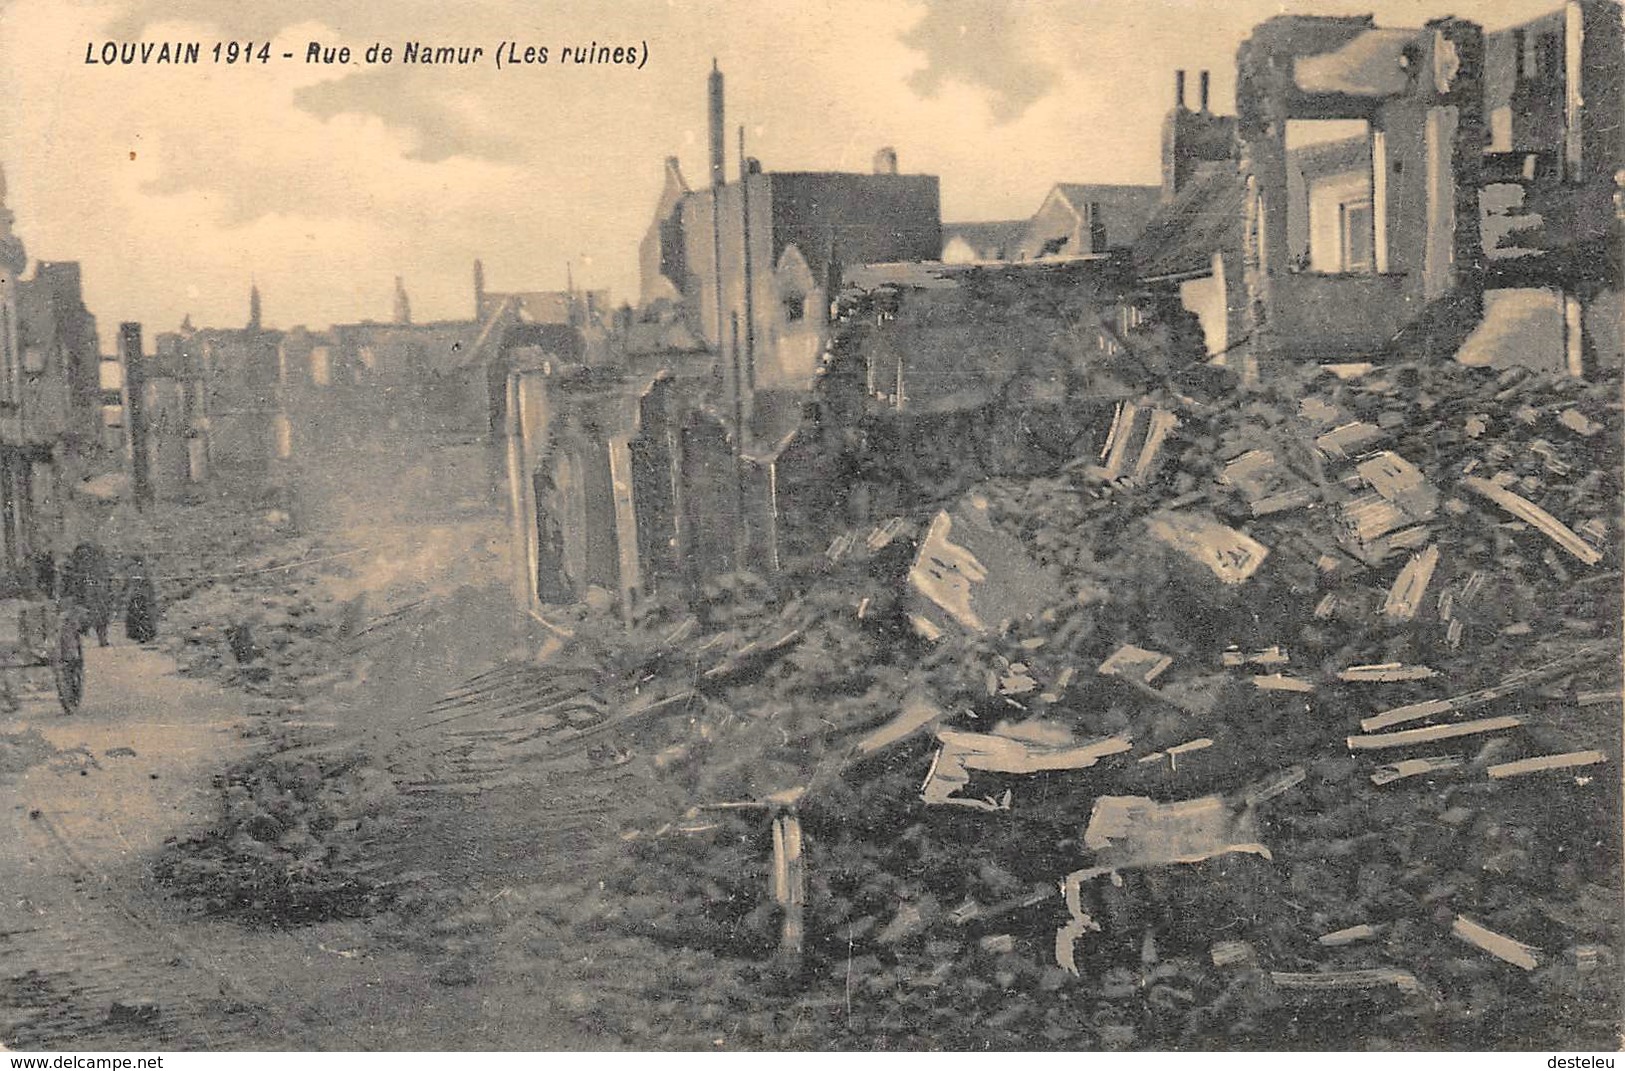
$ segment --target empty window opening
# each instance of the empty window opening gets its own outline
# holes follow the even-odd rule
[[[1373,136],[1365,120],[1292,120],[1287,123],[1288,245],[1294,268],[1321,273],[1369,273],[1379,270],[1377,191],[1373,183]]]

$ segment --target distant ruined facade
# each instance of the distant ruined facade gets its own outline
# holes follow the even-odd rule
[[[630,614],[643,598],[692,595],[730,571],[774,572],[819,549],[837,532],[920,506],[983,474],[1039,470],[1174,419],[1140,397],[1149,384],[1211,364],[1242,389],[1265,385],[1284,366],[1379,361],[1391,355],[1531,360],[1501,321],[1546,315],[1570,372],[1619,361],[1620,220],[1617,62],[1621,16],[1614,0],[1572,0],[1548,17],[1495,35],[1453,17],[1414,28],[1382,28],[1369,18],[1277,17],[1260,24],[1238,53],[1235,117],[1210,112],[1208,71],[1190,108],[1181,71],[1163,129],[1161,184],[1142,188],[1059,184],[1032,221],[941,225],[936,177],[898,174],[895,150],[882,150],[873,175],[768,172],[740,150],[737,180],[727,181],[721,72],[709,79],[710,185],[692,190],[674,157],[641,250],[640,304],[614,312],[591,355],[573,359],[559,344],[520,348],[501,369],[502,422],[519,604],[545,619],[548,606],[587,599],[596,588]],[[1121,403],[1152,422],[1124,430]],[[1147,438],[1136,456],[1154,466],[1156,446]]]

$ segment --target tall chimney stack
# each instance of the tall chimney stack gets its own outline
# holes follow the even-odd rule
[[[118,353],[124,369],[124,395],[126,432],[131,461],[131,482],[134,500],[138,508],[148,506],[153,501],[148,440],[148,418],[145,408],[146,367],[143,356],[142,325],[137,322],[125,322],[120,324]]]
[[[1185,106],[1185,78],[1186,72],[1182,69],[1175,71],[1175,110],[1182,111]]]
[[[1202,70],[1199,77],[1199,111],[1205,115],[1209,110],[1210,71]]]
[[[725,185],[724,106],[724,80],[714,57],[708,85],[709,138],[711,185],[714,189]]]

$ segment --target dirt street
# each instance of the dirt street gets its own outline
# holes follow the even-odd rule
[[[37,735],[50,750],[23,770],[8,769],[0,779],[0,855],[7,886],[0,908],[0,944],[5,954],[3,1038],[8,1045],[27,1047],[69,1037],[95,1047],[226,1046],[260,1037],[244,991],[219,965],[227,950],[204,948],[156,910],[144,886],[149,857],[168,838],[205,820],[214,805],[209,779],[221,763],[247,753],[253,742],[243,737],[243,699],[179,677],[167,656],[123,642],[107,649],[87,649],[87,700],[76,716],[66,717],[48,692],[29,696],[17,712],[0,719],[0,732],[13,741]]]
[[[0,824],[0,1045],[28,1049],[66,1045],[97,1049],[411,1048],[494,1045],[446,1024],[474,1024],[479,996],[433,985],[432,966],[370,938],[367,921],[340,919],[304,927],[248,926],[201,916],[155,881],[152,866],[167,844],[219,822],[222,779],[229,768],[271,748],[344,745],[389,750],[403,722],[481,659],[506,653],[483,621],[502,589],[468,587],[470,567],[488,578],[489,525],[476,516],[423,525],[355,529],[346,542],[368,549],[324,573],[290,569],[273,575],[282,588],[299,584],[337,604],[363,593],[374,627],[350,677],[277,705],[214,678],[182,675],[167,648],[134,646],[119,635],[109,649],[87,648],[87,700],[74,716],[63,715],[43,675],[15,713],[0,715]],[[183,606],[168,621],[166,641],[186,623]]]

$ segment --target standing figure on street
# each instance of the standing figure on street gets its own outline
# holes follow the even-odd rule
[[[33,593],[44,599],[54,599],[57,594],[57,568],[54,556],[50,551],[41,551],[31,556]]]
[[[81,634],[94,627],[99,646],[108,647],[108,631],[116,600],[110,566],[106,553],[98,544],[87,542],[78,545],[70,555],[61,578],[63,600],[78,607]]]
[[[149,643],[156,639],[158,609],[155,585],[145,558],[136,555],[130,563],[125,594],[125,630],[127,638],[136,643]]]

